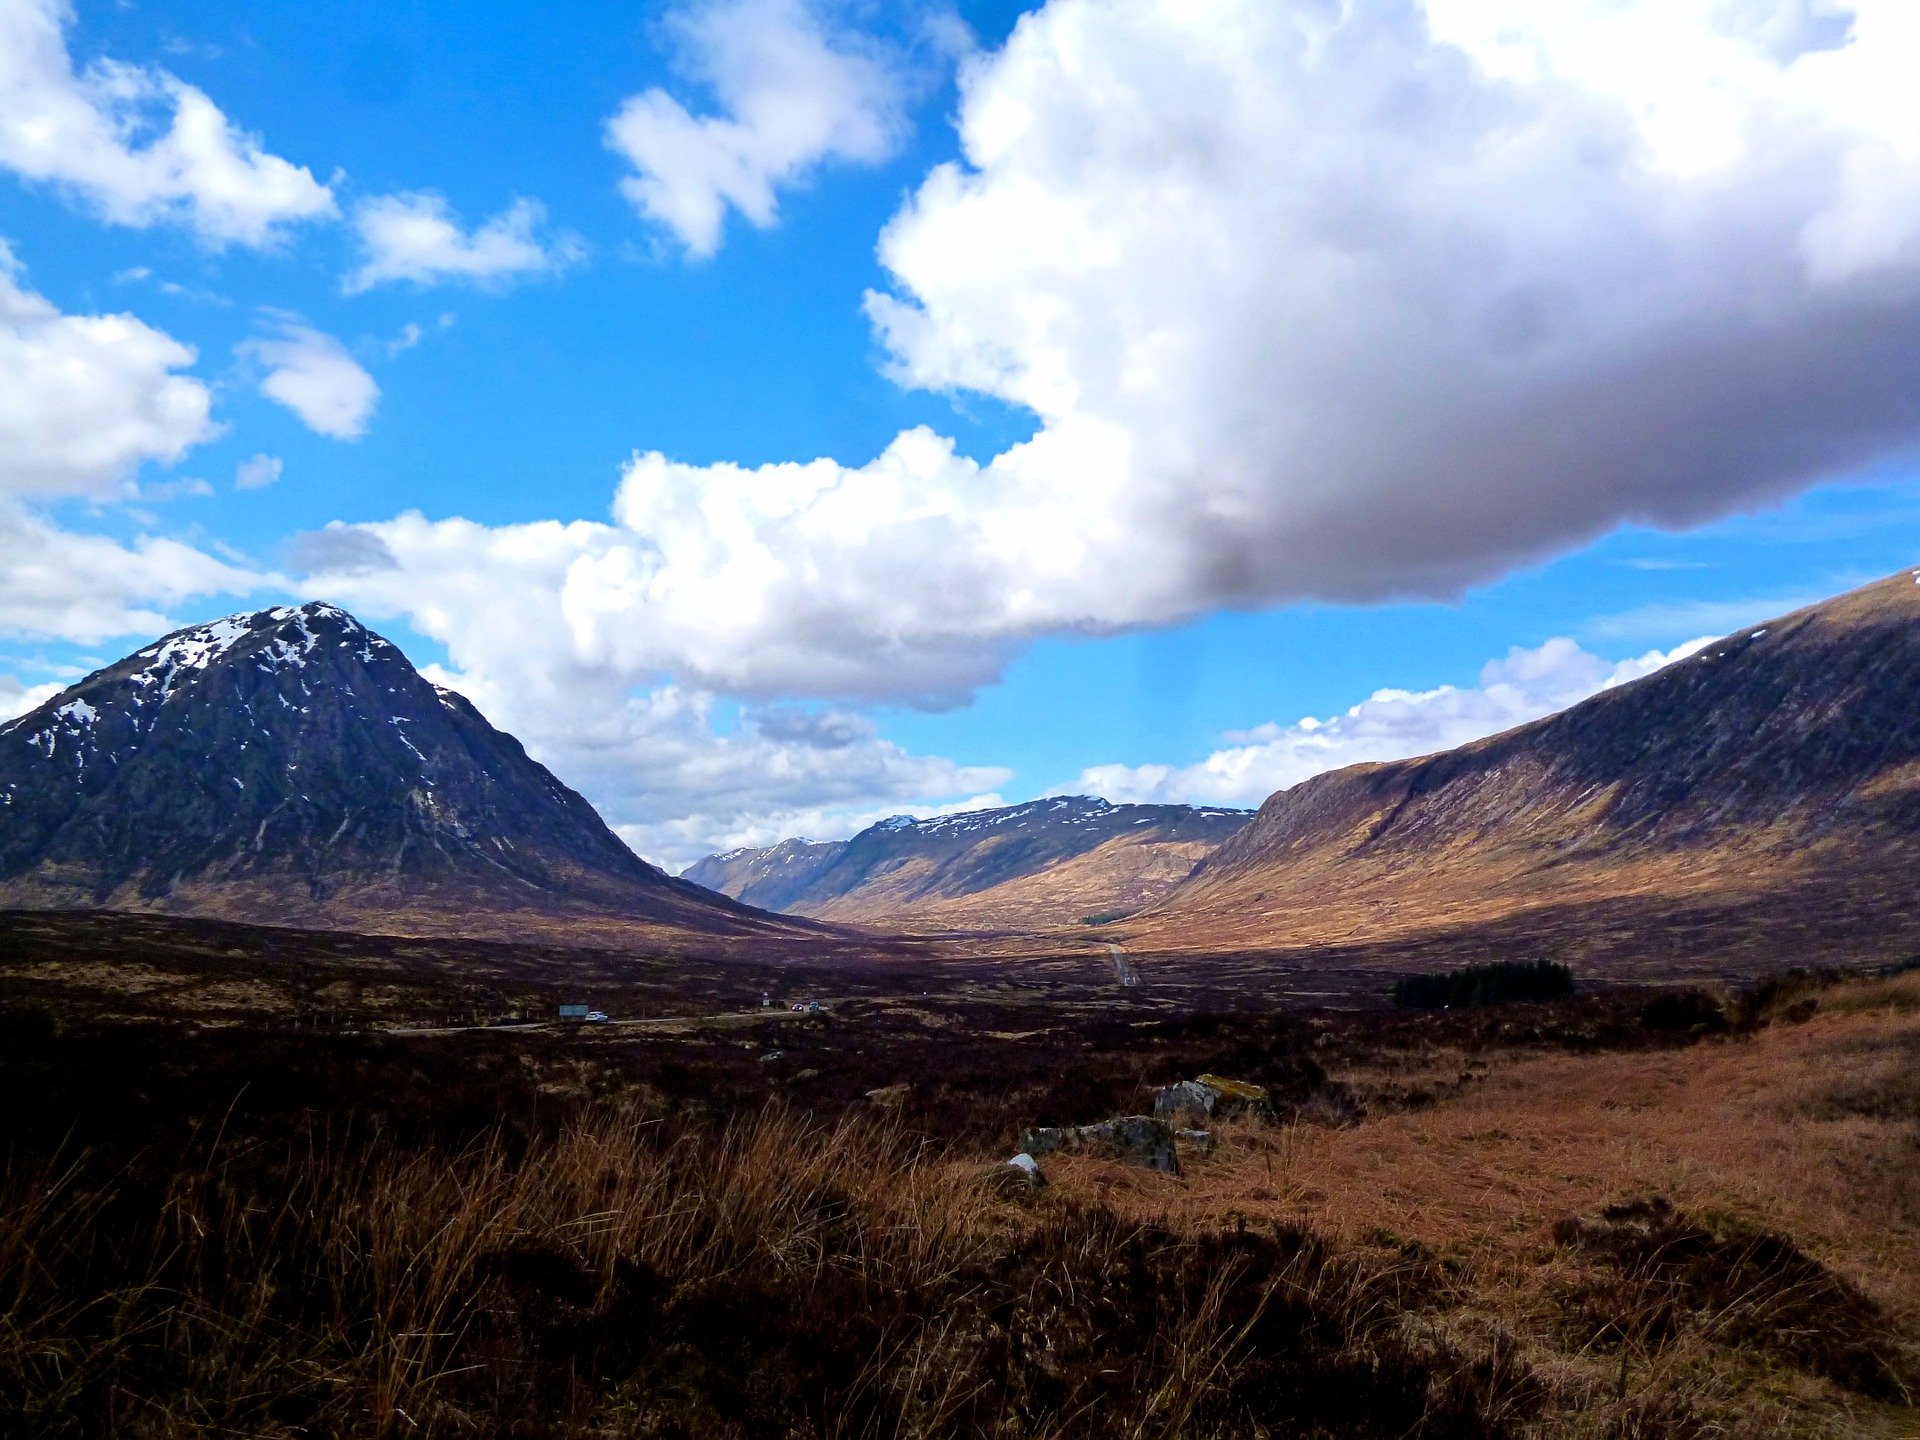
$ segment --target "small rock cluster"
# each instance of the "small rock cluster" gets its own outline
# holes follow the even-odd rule
[[[1154,1116],[1172,1125],[1203,1129],[1219,1121],[1248,1116],[1271,1122],[1275,1116],[1267,1090],[1260,1086],[1215,1075],[1208,1074],[1164,1087],[1155,1095]]]
[[[1091,1154],[1163,1173],[1180,1174],[1179,1148],[1183,1146],[1200,1155],[1212,1154],[1216,1142],[1211,1126],[1219,1121],[1246,1116],[1269,1121],[1275,1117],[1267,1090],[1259,1086],[1210,1074],[1164,1087],[1155,1096],[1152,1115],[1121,1116],[1088,1126],[1030,1127],[1019,1137],[1020,1153],[989,1170],[986,1180],[997,1194],[1030,1194],[1048,1183],[1036,1158],[1054,1154]]]

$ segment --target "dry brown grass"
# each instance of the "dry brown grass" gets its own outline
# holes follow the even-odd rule
[[[1071,1156],[1047,1161],[1053,1184],[1032,1197],[1001,1199],[980,1182],[981,1159],[916,1141],[887,1113],[828,1123],[776,1108],[728,1123],[660,1118],[643,1095],[570,1103],[572,1120],[460,1145],[292,1128],[267,1139],[200,1138],[183,1157],[150,1152],[110,1169],[83,1157],[9,1164],[0,1178],[0,1434],[180,1437],[333,1435],[692,1436],[1791,1436],[1912,1433],[1914,1411],[1899,1404],[1920,1311],[1920,1020],[1911,977],[1816,990],[1777,986],[1756,1034],[1681,1048],[1568,1054],[1468,1049],[1475,1026],[1387,1026],[1335,1077],[1375,1110],[1358,1125],[1228,1126],[1219,1150],[1175,1178]]]
[[[1851,1014],[1878,1011],[1907,1014],[1920,1009],[1920,971],[1911,970],[1894,976],[1837,987],[1820,997],[1820,1007],[1832,1013]]]
[[[1776,1365],[1721,1353],[1696,1334],[1627,1365],[1618,1355],[1567,1354],[1563,1303],[1582,1266],[1551,1238],[1555,1222],[1638,1197],[1663,1196],[1683,1213],[1728,1218],[1784,1236],[1883,1308],[1891,1329],[1912,1335],[1920,1316],[1920,974],[1827,989],[1812,1020],[1683,1050],[1496,1058],[1488,1065],[1447,1053],[1413,1057],[1410,1064],[1347,1074],[1357,1090],[1405,1088],[1409,1078],[1453,1081],[1460,1088],[1439,1102],[1345,1127],[1233,1128],[1216,1154],[1177,1180],[1083,1160],[1056,1166],[1064,1193],[1098,1197],[1124,1214],[1200,1227],[1238,1216],[1309,1226],[1343,1243],[1431,1256],[1460,1275],[1464,1298],[1445,1324],[1498,1327],[1571,1396],[1610,1401],[1592,1424],[1629,1434],[1628,1411],[1639,1404],[1650,1434],[1679,1425],[1677,1405],[1742,1430],[1915,1433],[1910,1411],[1881,1411]]]
[[[15,1434],[204,1437],[218,1435],[1113,1436],[1424,1433],[1467,1437],[1502,1434],[1525,1378],[1476,1361],[1468,1349],[1404,1337],[1393,1267],[1354,1265],[1302,1233],[1172,1229],[1126,1222],[1104,1207],[997,1202],[974,1172],[874,1122],[816,1125],[776,1111],[723,1130],[665,1138],[648,1120],[602,1114],[524,1149],[494,1138],[460,1154],[324,1143],[281,1156],[214,1149],[171,1174],[92,1176],[84,1165],[13,1166],[0,1193],[0,1427]]]

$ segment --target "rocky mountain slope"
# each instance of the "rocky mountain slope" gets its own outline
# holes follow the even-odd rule
[[[535,917],[626,922],[708,934],[792,933],[793,928],[663,873],[636,857],[589,806],[458,694],[427,682],[395,647],[337,608],[318,603],[241,615],[179,631],[88,677],[0,731],[0,907],[148,909],[267,922],[390,929],[400,933],[500,933]]]
[[[1777,897],[1818,877],[1846,879],[1849,903],[1889,924],[1917,918],[1912,866],[1920,856],[1920,571],[1903,573],[1719,641],[1690,657],[1547,718],[1449,752],[1395,763],[1358,765],[1319,776],[1270,797],[1255,818],[1152,912],[1117,928],[1144,946],[1223,949],[1359,941],[1622,897]]]
[[[708,857],[682,873],[684,877],[755,906],[833,921],[923,930],[1043,928],[1132,912],[1166,892],[1249,820],[1251,812],[1170,805],[1116,805],[1092,797],[1054,797],[1017,806],[919,820],[903,815],[880,822],[847,841],[818,843],[795,839],[765,849],[742,849]]]

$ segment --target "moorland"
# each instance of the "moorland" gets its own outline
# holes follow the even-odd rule
[[[1085,955],[1034,968],[948,958],[749,965],[467,941],[392,940],[165,918],[13,912],[0,921],[0,1068],[7,1167],[0,1219],[0,1401],[16,1432],[43,1435],[1835,1435],[1911,1433],[1920,1289],[1920,970],[1806,968],[1765,981],[1589,984],[1556,1001],[1423,1011],[1388,1006],[1394,956],[1351,967],[1341,992],[1291,1001],[1195,983],[1145,957],[1132,987]],[[1004,1161],[1027,1124],[1080,1124],[1150,1109],[1156,1088],[1206,1073],[1264,1086],[1272,1111],[1225,1121],[1163,1174],[1095,1155],[1047,1156],[1042,1188],[1006,1184]],[[556,1021],[568,1001],[597,1005],[606,1024]]]

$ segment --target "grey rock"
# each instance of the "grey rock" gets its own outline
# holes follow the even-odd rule
[[[982,1176],[982,1182],[994,1193],[1005,1198],[1018,1198],[1032,1194],[1047,1186],[1049,1182],[1038,1163],[1031,1154],[1022,1152],[1006,1161],[989,1167]]]
[[[1164,1087],[1155,1094],[1153,1114],[1170,1125],[1203,1124],[1213,1118],[1215,1106],[1220,1097],[1217,1092],[1197,1081],[1187,1080]]]
[[[1081,1127],[1035,1127],[1023,1132],[1020,1143],[1023,1151],[1035,1156],[1057,1153],[1084,1153],[1115,1159],[1131,1165],[1172,1174],[1180,1173],[1172,1129],[1162,1120],[1149,1116],[1129,1116]]]
[[[1272,1120],[1273,1111],[1268,1092],[1261,1086],[1210,1074],[1167,1086],[1155,1094],[1154,1115],[1170,1125],[1203,1128],[1214,1122],[1250,1115],[1257,1118]]]
[[[1190,1147],[1202,1155],[1211,1155],[1216,1147],[1216,1138],[1211,1131],[1203,1129],[1184,1128],[1175,1131],[1175,1139],[1180,1143]]]

